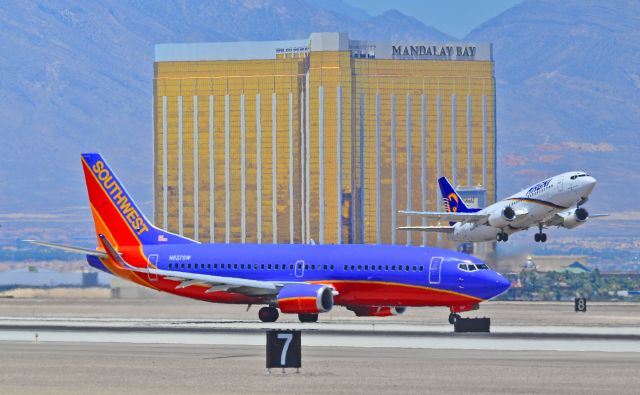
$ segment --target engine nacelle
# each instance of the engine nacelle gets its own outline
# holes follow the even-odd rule
[[[510,222],[514,220],[516,216],[515,212],[511,206],[505,206],[502,210],[494,212],[489,216],[488,221],[489,225],[493,227],[500,228],[507,226]]]
[[[577,208],[577,209],[570,211],[565,215],[563,215],[563,220],[561,226],[565,228],[571,229],[576,227],[582,224],[588,220],[589,214],[587,210],[583,208]]]
[[[330,311],[333,307],[334,303],[333,289],[327,285],[315,284],[294,284],[284,286],[279,292],[277,298],[278,306],[283,313],[306,314],[312,313],[312,314]]]
[[[347,309],[354,312],[358,317],[369,316],[383,317],[390,316],[394,316],[402,314],[406,311],[406,307],[389,307],[367,306],[362,307],[358,306],[359,307],[347,307]]]

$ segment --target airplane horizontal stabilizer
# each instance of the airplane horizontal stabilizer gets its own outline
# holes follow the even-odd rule
[[[417,215],[438,221],[459,222],[479,223],[483,223],[487,221],[490,215],[486,214],[481,214],[473,212],[431,212],[409,211],[399,211],[400,214],[413,215]]]
[[[99,234],[99,238],[106,250],[109,257],[120,265],[123,269],[141,273],[146,273],[159,276],[171,280],[180,282],[176,287],[176,289],[184,288],[195,285],[205,286],[209,288],[208,292],[227,291],[253,295],[267,295],[276,294],[281,285],[268,281],[263,281],[232,277],[220,276],[160,269],[147,267],[143,268],[133,266],[126,262],[115,248],[104,235]]]
[[[45,242],[34,240],[22,240],[29,243],[43,246],[51,248],[63,250],[68,252],[94,256],[104,258],[108,257],[108,254],[103,251],[85,248],[53,243]]]
[[[436,233],[453,233],[454,230],[454,226],[406,226],[404,227],[398,227],[397,230],[414,231],[433,232]]]

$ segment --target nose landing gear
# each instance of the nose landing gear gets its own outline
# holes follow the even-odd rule
[[[456,321],[457,320],[461,318],[461,316],[460,315],[455,313],[451,313],[449,316],[448,320],[450,324],[454,325]]]

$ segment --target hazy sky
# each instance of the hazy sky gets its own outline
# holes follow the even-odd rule
[[[348,4],[363,9],[373,16],[379,15],[390,9],[396,9],[407,15],[413,16],[427,25],[432,26],[447,34],[459,38],[463,37],[480,24],[518,3],[523,0],[393,0],[342,0]]]

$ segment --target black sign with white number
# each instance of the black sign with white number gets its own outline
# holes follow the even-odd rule
[[[286,368],[301,368],[301,332],[297,330],[270,330],[266,332],[267,337],[266,350],[266,368],[275,368],[279,367]]]
[[[585,298],[575,298],[575,312],[586,312],[587,310],[587,299]]]

